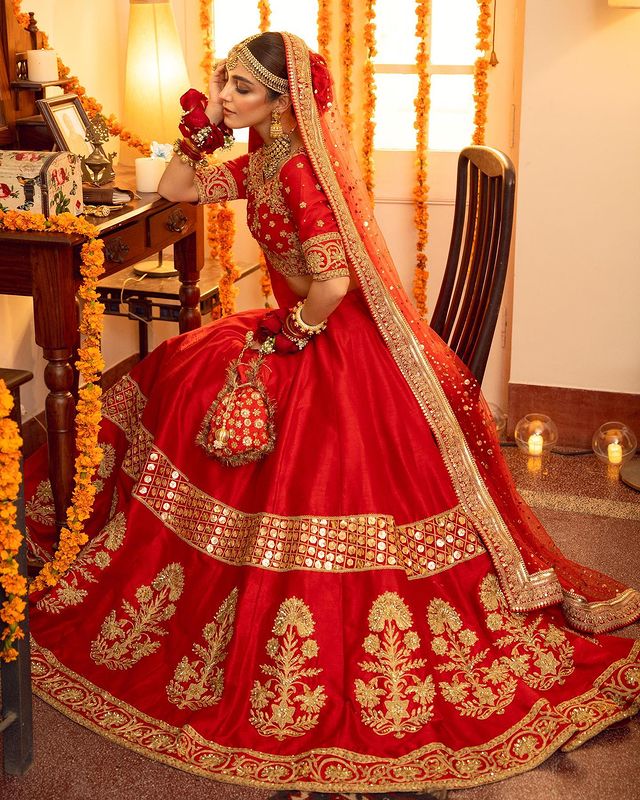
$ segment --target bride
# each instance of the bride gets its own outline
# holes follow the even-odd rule
[[[105,395],[101,441],[105,454],[96,506],[87,526],[91,541],[59,584],[33,598],[34,688],[40,696],[82,724],[150,757],[213,778],[258,787],[377,792],[464,787],[496,781],[535,767],[558,749],[572,750],[612,723],[636,712],[640,701],[640,643],[606,634],[640,617],[640,593],[565,558],[515,491],[478,384],[460,361],[418,317],[400,282],[377,224],[322,59],[291,34],[265,33],[239,43],[213,74],[208,98],[192,89],[183,98],[182,136],[159,189],[168,199],[208,203],[246,197],[249,228],[265,253],[279,309],[238,313],[164,343]],[[220,165],[205,159],[233,129],[250,127],[249,153]],[[37,507],[37,478],[32,475],[29,528],[42,556],[50,552],[51,528]]]

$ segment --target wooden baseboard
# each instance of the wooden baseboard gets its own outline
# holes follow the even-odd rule
[[[45,412],[43,411],[24,422],[22,426],[23,448],[24,458],[27,458],[46,442],[46,433]],[[104,372],[102,376],[101,384],[104,392],[114,385],[123,375],[127,374],[140,359],[138,354],[133,354]]]
[[[508,433],[511,438],[516,424],[527,413],[537,412],[547,414],[558,425],[559,435],[559,446],[590,448],[593,434],[600,425],[613,420],[625,423],[640,437],[640,394],[624,393],[522,384],[509,384],[508,401]]]

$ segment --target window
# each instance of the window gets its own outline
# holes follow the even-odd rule
[[[429,123],[429,149],[434,150],[457,151],[470,143],[473,129],[473,65],[478,54],[475,48],[476,25],[478,10],[476,0],[432,0],[432,20],[429,26],[430,43],[431,105]],[[376,7],[376,33],[378,54],[375,63],[377,100],[375,118],[376,126],[374,144],[376,149],[411,150],[415,149],[415,132],[413,126],[415,115],[413,101],[416,95],[418,82],[415,61],[418,40],[415,35],[415,0],[378,0]]]

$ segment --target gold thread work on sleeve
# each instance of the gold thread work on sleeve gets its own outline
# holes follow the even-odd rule
[[[215,165],[208,165],[195,171],[194,182],[200,203],[211,203],[226,200],[235,200],[240,196],[236,180],[229,168],[223,163]]]
[[[261,665],[260,669],[267,677],[266,681],[255,680],[250,697],[251,710],[249,720],[262,736],[271,736],[281,741],[289,737],[299,737],[317,726],[320,712],[326,702],[325,687],[314,680],[323,670],[309,665],[317,660],[318,644],[312,637],[315,625],[310,609],[302,600],[296,597],[290,597],[283,601],[278,610],[273,628],[274,637],[267,640],[266,651],[270,658],[269,662]]]
[[[123,618],[117,618],[115,609],[104,618],[100,633],[92,643],[90,654],[95,663],[113,670],[128,669],[145,657],[155,652],[161,646],[157,638],[168,635],[162,624],[173,616],[176,609],[175,602],[182,594],[184,583],[184,570],[180,564],[175,562],[169,564],[160,571],[149,585],[142,585],[134,592],[138,607],[124,598],[122,604]]]
[[[340,234],[337,230],[317,235],[306,240],[302,243],[302,247],[309,271],[315,280],[324,280],[339,277],[349,277],[346,256]]]
[[[226,658],[228,646],[232,638],[238,594],[237,586],[222,603],[213,620],[206,625],[201,633],[205,644],[195,643],[192,648],[197,658],[191,660],[185,655],[176,667],[172,681],[167,686],[167,695],[170,702],[182,709],[195,710],[216,705],[222,697],[224,686],[224,669],[221,665]]]
[[[375,600],[369,614],[369,628],[371,632],[364,640],[363,649],[372,658],[359,663],[360,669],[373,676],[366,680],[357,678],[354,685],[356,702],[361,706],[361,721],[379,735],[393,734],[397,739],[417,731],[429,722],[433,715],[435,689],[432,676],[423,674],[428,660],[416,656],[421,644],[419,635],[413,629],[413,620],[411,612],[404,600],[395,592],[386,592]]]

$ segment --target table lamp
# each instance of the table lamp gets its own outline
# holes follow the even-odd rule
[[[172,143],[177,136],[181,112],[179,98],[189,87],[189,79],[170,0],[130,0],[130,10],[127,45],[123,121],[125,127],[146,142],[157,141],[161,143]],[[134,269],[139,274],[148,274],[152,277],[176,275],[172,260],[165,259],[164,265],[161,252],[158,260],[139,264]],[[130,160],[125,152],[125,161]]]

